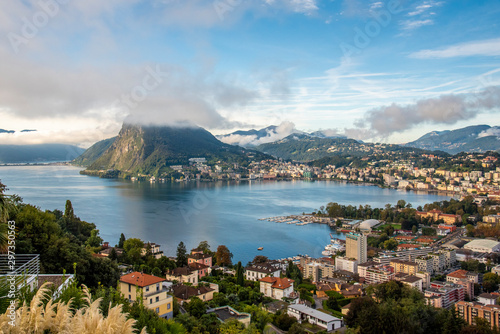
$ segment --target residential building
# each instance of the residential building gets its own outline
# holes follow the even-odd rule
[[[363,263],[367,261],[367,235],[360,233],[351,233],[346,234],[346,258],[352,258],[356,259],[359,263]]]
[[[142,295],[144,306],[153,310],[161,317],[169,319],[173,317],[173,300],[172,296],[168,295],[168,288],[163,284],[166,280],[158,277],[138,272],[133,272],[120,277],[120,292],[130,301],[136,301]]]
[[[390,265],[394,268],[394,272],[397,273],[405,273],[411,275],[413,275],[418,272],[418,263],[414,262],[395,259],[390,261]]]
[[[209,274],[209,270],[212,269],[208,266],[197,262],[192,262],[188,264],[188,266],[191,271],[197,271],[198,273],[199,278],[205,277],[205,276]]]
[[[335,268],[338,270],[344,270],[356,273],[358,272],[358,264],[357,260],[350,258],[337,256],[335,259]]]
[[[343,327],[343,320],[301,304],[295,305],[290,305],[287,312],[289,316],[293,316],[297,319],[299,323],[306,322],[316,325],[328,331],[332,331],[339,328]]]
[[[209,254],[204,254],[202,250],[198,249],[193,249],[188,257],[188,264],[193,263],[199,263],[204,265],[208,267],[212,267],[212,256]]]
[[[414,275],[411,275],[401,272],[394,274],[394,280],[398,281],[404,284],[409,286],[409,287],[417,289],[419,291],[423,291],[423,279]]]
[[[358,264],[358,273],[359,277],[367,278],[366,277],[366,273],[367,269],[377,266],[379,263],[373,261],[369,261],[364,263]]]
[[[416,213],[416,217],[419,218],[426,218],[430,219],[434,222],[436,222],[439,220],[443,220],[445,224],[450,225],[456,224],[457,222],[461,221],[461,216],[459,215],[444,214],[442,211],[435,209],[428,212],[423,212],[417,211]]]
[[[435,281],[431,283],[431,287],[426,289],[424,292],[425,297],[426,297],[429,304],[435,307],[440,308],[449,308],[456,302],[464,300],[465,292],[463,286],[455,284],[448,282],[443,282]]]
[[[431,274],[427,272],[418,271],[415,275],[416,276],[422,279],[422,289],[424,289],[424,290],[430,287],[430,280]]]
[[[478,296],[478,302],[484,305],[495,305],[497,304],[497,300],[499,297],[499,295],[497,294],[483,293]]]
[[[269,263],[260,263],[256,264],[253,264],[245,268],[245,278],[248,280],[257,281],[262,278],[267,276],[274,277],[280,277],[281,270]]]
[[[420,256],[415,259],[416,264],[417,262],[418,267],[418,271],[420,271],[427,272],[431,274],[434,272],[433,267],[434,263],[434,259],[430,256],[426,255],[424,256]]]
[[[490,324],[492,329],[495,327],[500,327],[500,306],[496,305],[483,305],[476,302],[470,302],[460,301],[456,303],[456,308],[460,317],[462,317],[467,323],[471,325],[476,325],[476,318],[486,319]]]
[[[216,289],[202,285],[198,286],[189,286],[182,284],[177,284],[173,286],[172,285],[171,290],[173,294],[180,302],[184,303],[184,302],[188,303],[193,297],[197,297],[203,301],[209,301],[213,299],[213,296],[216,291]]]
[[[363,293],[362,286],[360,283],[352,284],[344,283],[342,280],[330,278],[320,280],[322,281],[316,284],[317,287],[316,294],[319,298],[326,298],[329,296],[325,293],[328,291],[334,291],[338,292],[347,298],[354,298],[362,296]]]
[[[288,298],[293,293],[294,289],[293,280],[287,278],[271,277],[266,277],[259,279],[260,285],[260,292],[264,294],[265,296],[280,300],[285,297]]]
[[[143,247],[141,250],[141,255],[144,256],[147,254],[148,248],[153,256],[157,259],[162,258],[160,257],[164,256],[163,251],[160,250],[160,245],[153,243],[147,242],[149,243],[144,243]]]
[[[199,279],[198,271],[195,269],[190,269],[192,268],[185,266],[187,267],[181,267],[170,270],[166,273],[166,279],[170,281],[176,281],[179,283],[190,283],[194,285],[198,285],[198,277]]]
[[[235,319],[243,324],[247,329],[250,324],[251,320],[251,315],[247,313],[241,312],[236,311],[236,310],[229,306],[224,306],[216,308],[207,310],[207,314],[214,313],[215,313],[219,321],[223,322],[223,323],[231,319]]]
[[[496,214],[498,215],[495,215],[483,216],[483,218],[482,222],[478,222],[478,226],[485,227],[493,227],[497,226],[500,222],[500,215]]]
[[[333,277],[333,273],[334,273],[336,269],[334,259],[327,259],[322,258],[318,259],[311,259],[310,262],[306,262],[302,268],[302,272],[304,277],[309,278],[314,282],[318,282],[321,278],[326,277]]]
[[[394,279],[394,272],[392,267],[388,266],[380,266],[376,268],[370,268],[366,270],[366,274],[365,281],[366,284],[377,284],[386,282]]]

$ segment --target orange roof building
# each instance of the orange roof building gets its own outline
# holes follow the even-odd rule
[[[259,279],[260,285],[260,292],[269,297],[280,300],[285,297],[290,297],[290,294],[293,293],[293,285],[294,281],[288,278],[270,277],[266,277]]]
[[[120,292],[131,302],[135,302],[142,297],[144,306],[153,310],[161,317],[169,319],[173,318],[173,297],[167,294],[167,288],[163,284],[166,280],[162,278],[138,272],[134,272],[124,275],[120,279]]]

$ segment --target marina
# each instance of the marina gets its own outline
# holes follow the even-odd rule
[[[332,218],[326,217],[320,217],[314,216],[310,214],[309,215],[303,214],[305,215],[298,215],[280,216],[258,219],[261,221],[266,221],[278,223],[294,224],[298,226],[301,226],[315,223],[322,224],[328,224],[332,222]]]

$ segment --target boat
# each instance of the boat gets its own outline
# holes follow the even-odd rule
[[[258,249],[259,251],[263,250],[263,247],[259,247]]]
[[[333,239],[332,237],[330,244],[328,244],[325,248],[324,252],[322,252],[323,255],[334,254],[338,251],[344,251],[345,249],[345,245],[341,243],[339,239]],[[324,254],[324,253],[328,253],[328,254]]]

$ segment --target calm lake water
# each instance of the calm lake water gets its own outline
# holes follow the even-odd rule
[[[330,228],[326,225],[312,224],[301,226],[274,223],[257,219],[276,216],[309,213],[330,202],[356,206],[368,204],[374,207],[383,207],[388,203],[395,205],[400,198],[414,206],[450,198],[431,194],[384,189],[373,186],[348,184],[331,181],[286,181],[195,183],[156,183],[103,179],[78,174],[81,168],[65,166],[23,166],[7,167],[1,166],[0,179],[9,189],[7,193],[20,195],[25,202],[38,206],[42,209],[59,209],[63,211],[67,199],[71,199],[76,215],[82,219],[96,224],[102,238],[114,245],[123,231],[127,238],[134,237],[160,244],[166,255],[175,255],[178,242],[183,241],[189,249],[196,247],[200,241],[207,240],[214,251],[219,244],[225,244],[234,255],[233,261],[241,261],[245,264],[257,255],[264,255],[274,259],[304,254],[319,258],[325,245],[329,243]],[[262,246],[265,250],[257,251]]]

